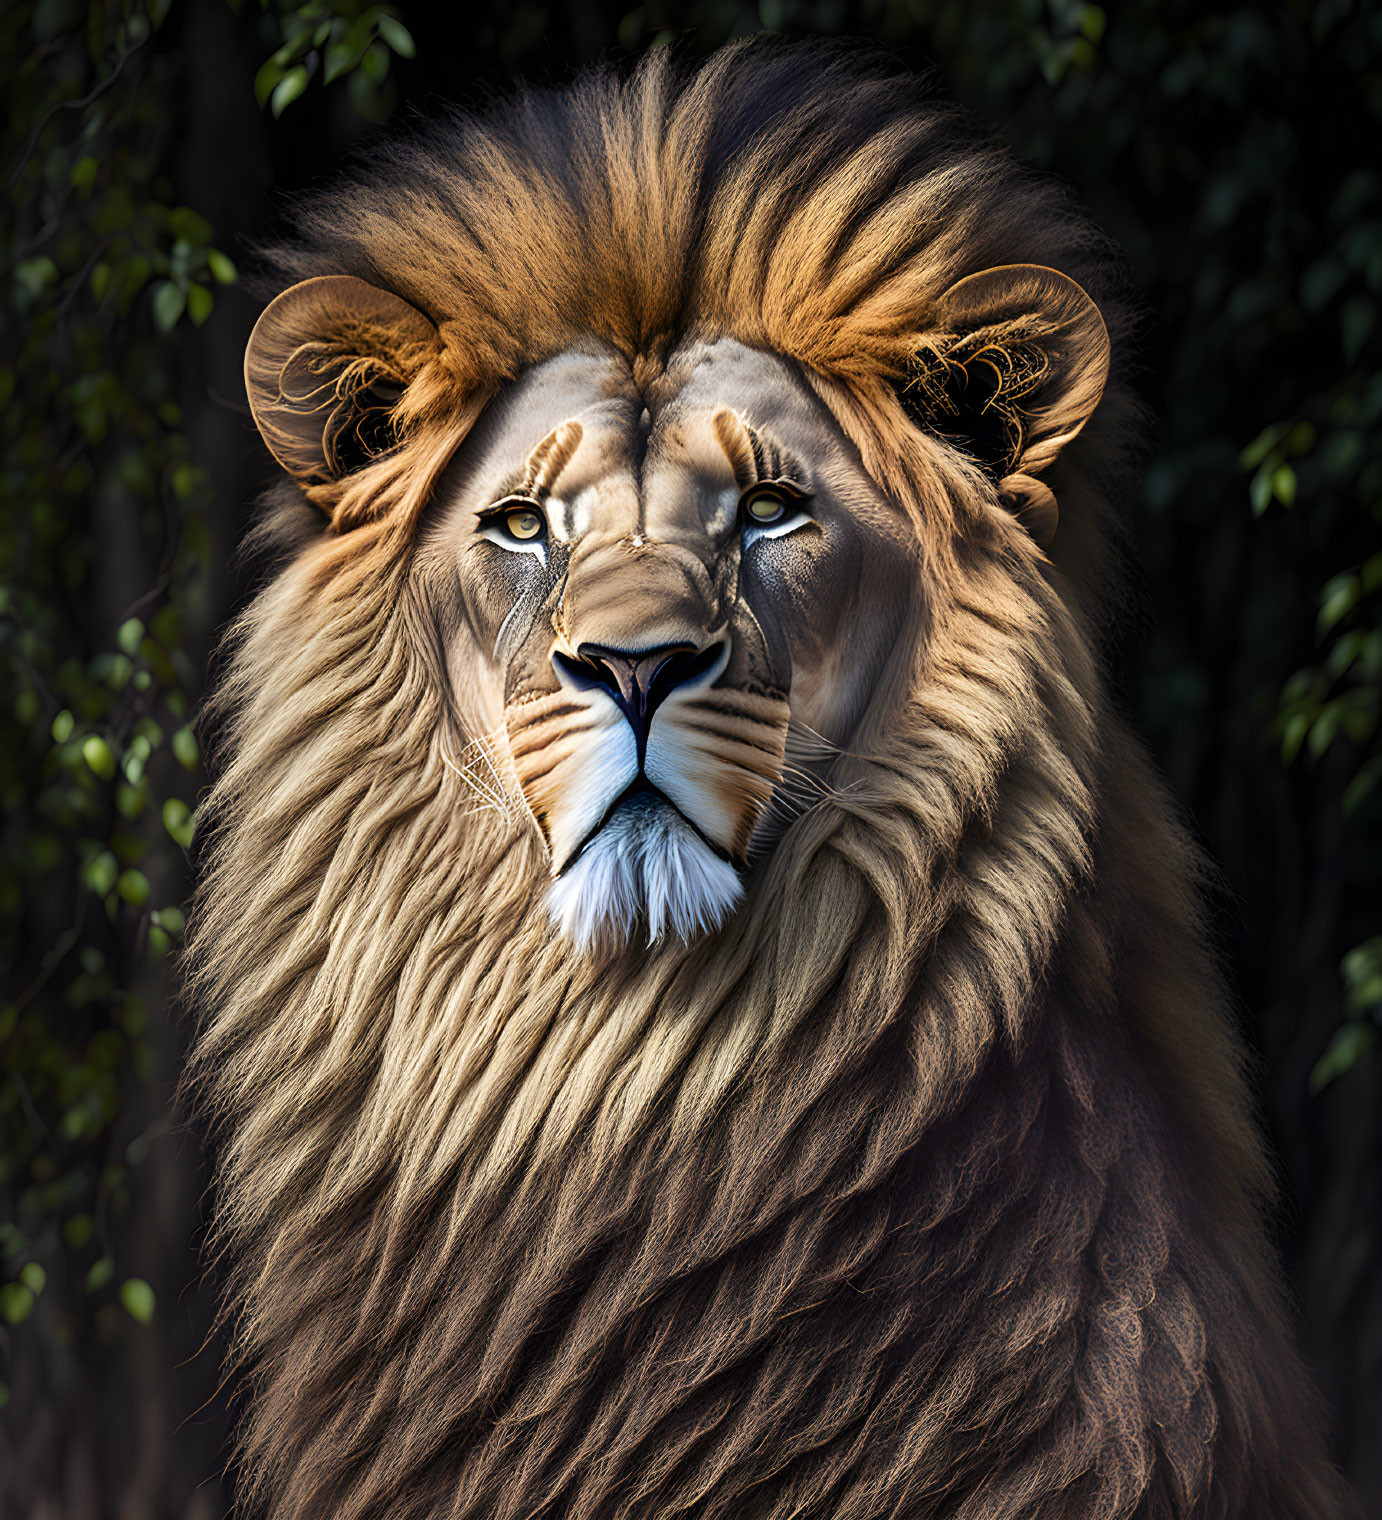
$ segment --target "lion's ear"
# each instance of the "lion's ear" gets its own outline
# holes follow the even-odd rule
[[[324,276],[303,281],[279,295],[263,312],[250,337],[245,356],[245,379],[252,415],[265,442],[280,464],[315,498],[326,498],[332,485],[397,446],[395,410],[407,386],[442,347],[437,328],[420,312],[398,296],[350,276]]]
[[[937,304],[933,325],[920,342],[901,399],[914,420],[966,450],[997,479],[1002,497],[1041,545],[1049,545],[1057,524],[1057,501],[1048,486],[1036,479],[1079,432],[1100,401],[1109,369],[1110,345],[1106,326],[1094,302],[1076,282],[1054,270],[1034,264],[996,267],[964,278],[946,291]]]

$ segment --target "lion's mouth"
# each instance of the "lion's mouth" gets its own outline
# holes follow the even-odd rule
[[[628,943],[639,923],[645,926],[650,944],[671,935],[688,944],[718,926],[741,899],[744,888],[738,868],[686,814],[642,776],[622,791],[553,879],[547,897],[548,911],[561,930],[580,946],[603,940],[618,944]]]
[[[677,823],[690,830],[703,847],[731,868],[737,868],[739,864],[720,846],[682,809],[641,773],[612,799],[598,820],[561,862],[554,862],[552,872],[554,878],[561,877],[580,860],[588,848],[620,814],[636,815],[666,809],[674,816]]]

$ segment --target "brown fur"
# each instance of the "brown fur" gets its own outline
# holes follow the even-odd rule
[[[421,132],[310,208],[279,262],[287,277],[350,273],[401,296],[440,326],[446,346],[404,394],[401,448],[319,495],[338,531],[306,531],[245,617],[220,704],[229,732],[194,931],[195,986],[205,1008],[193,1088],[217,1128],[220,1226],[249,1401],[240,1444],[245,1506],[281,1517],[800,1517],[804,1520],[1336,1516],[1346,1505],[1325,1463],[1257,1217],[1267,1185],[1218,981],[1198,928],[1197,866],[1161,789],[1103,693],[1096,650],[1110,563],[1099,478],[1118,454],[1128,407],[1116,388],[1054,472],[1062,523],[1048,560],[960,454],[913,426],[898,396],[942,292],[973,271],[1024,260],[1063,269],[1099,298],[1116,344],[1123,330],[1101,247],[1059,200],[875,64],[833,51],[753,44],[684,75],[658,56],[629,81],[607,73]],[[797,360],[918,536],[916,617],[822,800],[788,827],[725,929],[693,945],[577,956],[550,932],[539,843],[500,814],[464,812],[439,749],[447,704],[410,555],[431,482],[487,395],[524,366],[592,333],[637,358],[696,332],[727,333]],[[305,509],[284,489],[282,522]]]

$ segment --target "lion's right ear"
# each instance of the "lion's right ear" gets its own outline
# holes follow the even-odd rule
[[[1008,265],[977,272],[952,285],[936,302],[930,330],[922,334],[902,396],[903,406],[918,424],[956,444],[997,481],[1001,498],[1044,548],[1050,545],[1059,519],[1056,497],[1039,478],[1083,428],[1100,401],[1109,372],[1110,339],[1102,317],[1091,297],[1067,275],[1039,265]]]
[[[397,447],[396,412],[406,387],[442,349],[438,330],[421,312],[396,295],[351,276],[325,276],[305,280],[279,295],[264,311],[251,334],[245,357],[245,379],[252,415],[265,442],[279,463],[324,507],[334,484]]]

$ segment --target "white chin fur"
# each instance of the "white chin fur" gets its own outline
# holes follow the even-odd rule
[[[631,939],[641,916],[646,920],[650,944],[671,931],[687,943],[718,925],[742,896],[742,884],[734,867],[713,853],[670,804],[651,797],[634,799],[623,805],[549,889],[548,910],[561,931],[582,948],[604,936],[621,943]]]

